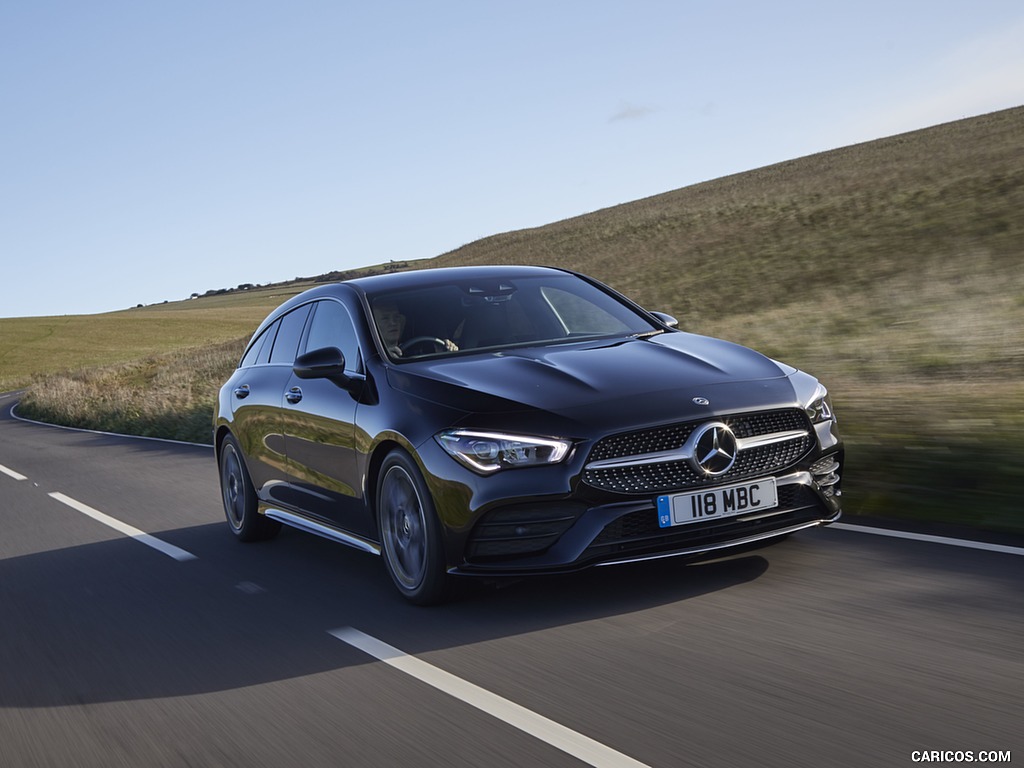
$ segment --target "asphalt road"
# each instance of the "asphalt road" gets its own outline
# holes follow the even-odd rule
[[[393,591],[379,559],[288,529],[274,542],[242,546],[232,538],[223,522],[212,449],[78,432],[18,422],[9,416],[12,397],[0,395],[0,766],[570,766],[587,765],[712,766],[893,766],[914,764],[922,757],[1024,759],[1024,557],[1012,551],[995,552],[832,529],[804,532],[767,549],[699,565],[665,561],[499,585],[470,584],[449,604],[432,608],[408,607]]]

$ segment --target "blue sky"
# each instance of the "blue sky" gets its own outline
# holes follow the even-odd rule
[[[1019,0],[808,2],[703,2],[640,0],[476,2],[189,0],[166,2],[8,2],[0,10],[0,317],[95,313],[189,297],[192,292],[287,279],[394,260],[429,258],[491,234],[536,226],[704,181],[833,148],[1024,104],[1024,7]]]

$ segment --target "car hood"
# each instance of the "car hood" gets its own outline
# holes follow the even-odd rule
[[[614,427],[618,421],[631,426],[675,420],[776,405],[794,404],[794,391],[786,376],[793,371],[752,350],[721,340],[680,332],[672,332],[645,339],[636,338],[524,348],[414,362],[390,370],[391,385],[409,394],[483,416],[502,412],[516,415],[526,430],[530,412],[539,415],[550,431],[550,416],[592,426]],[[696,403],[694,398],[710,400],[710,406]]]

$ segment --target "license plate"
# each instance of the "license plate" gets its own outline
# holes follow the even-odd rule
[[[778,501],[775,478],[767,478],[725,487],[680,494],[658,496],[657,501],[659,526],[663,528],[696,523],[748,513],[754,513],[778,507]]]

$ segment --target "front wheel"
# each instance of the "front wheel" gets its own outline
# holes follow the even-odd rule
[[[438,602],[444,597],[448,585],[440,523],[437,518],[429,491],[414,461],[405,452],[395,451],[387,456],[381,468],[377,490],[377,510],[380,533],[386,567],[399,592],[409,601],[422,606]]]
[[[233,436],[229,435],[224,440],[220,453],[220,478],[223,504],[227,521],[232,532],[240,541],[248,542],[270,539],[278,534],[281,524],[258,513],[256,493],[244,462],[242,454],[237,442]]]

